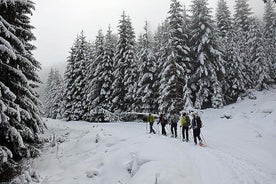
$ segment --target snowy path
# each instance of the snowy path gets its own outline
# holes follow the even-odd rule
[[[179,184],[183,183],[196,184],[232,184],[236,183],[255,184],[276,184],[276,150],[275,146],[276,134],[276,102],[275,95],[271,94],[264,98],[260,97],[255,101],[250,100],[218,110],[207,110],[203,112],[202,118],[205,123],[203,130],[208,146],[204,148],[194,145],[192,141],[188,142],[181,142],[179,138],[174,138],[158,135],[146,134],[146,123],[116,123],[96,124],[84,122],[66,122],[55,120],[48,120],[48,136],[55,134],[56,140],[62,142],[53,146],[47,144],[42,152],[42,156],[33,162],[33,167],[38,170],[43,179],[42,183],[48,184],[53,183],[66,184],[70,183],[116,184]],[[234,116],[231,120],[219,118],[226,111]],[[272,109],[271,113],[263,113],[268,109]]]

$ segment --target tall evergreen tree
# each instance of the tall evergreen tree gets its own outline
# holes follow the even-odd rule
[[[85,101],[83,99],[85,96],[85,90],[84,92],[85,84],[85,78],[88,56],[88,44],[84,35],[82,31],[79,36],[77,36],[76,40],[71,49],[70,54],[67,60],[67,65],[64,78],[65,87],[64,96],[64,104],[63,117],[67,120],[82,120],[86,110],[84,106]]]
[[[156,68],[156,59],[153,52],[151,40],[148,28],[148,24],[146,21],[146,24],[144,28],[145,31],[141,38],[139,43],[140,47],[138,51],[138,60],[139,66],[138,71],[139,73],[138,86],[136,94],[136,101],[135,105],[136,109],[140,112],[154,112],[156,111],[154,101],[154,94],[155,92],[153,87]]]
[[[246,89],[245,84],[247,80],[246,79],[247,75],[243,72],[245,71],[244,58],[240,53],[241,47],[244,44],[240,42],[245,41],[240,39],[234,30],[230,30],[223,39],[224,43],[224,57],[226,62],[225,65],[226,72],[225,77],[225,82],[223,86],[223,91],[225,98],[225,103],[228,104],[236,102],[239,97],[243,94],[245,93]]]
[[[44,109],[43,107],[44,111],[43,113],[45,117],[49,118],[52,116],[50,115],[52,104],[51,105],[52,95],[53,94],[52,92],[54,77],[54,68],[51,68],[50,72],[49,72],[47,81],[44,93],[43,99]]]
[[[231,30],[232,26],[231,13],[229,9],[225,0],[219,0],[218,3],[218,5],[216,13],[216,18],[218,30],[221,37],[225,37],[227,33]]]
[[[253,80],[252,82],[251,74],[253,69],[249,58],[249,48],[247,44],[248,43],[249,29],[250,24],[252,20],[251,14],[252,15],[251,9],[249,5],[248,0],[236,0],[235,2],[234,11],[235,9],[234,18],[234,25],[235,35],[239,41],[240,45],[239,46],[239,57],[244,61],[242,61],[244,66],[242,67],[244,68],[243,72],[245,76],[245,86],[247,89],[254,88]]]
[[[127,92],[125,98],[125,106],[127,111],[132,111],[134,108],[135,99],[134,98],[137,88],[138,74],[138,67],[137,62],[135,59],[135,36],[134,29],[133,29],[130,17],[128,15],[127,19],[127,23],[126,21],[128,39],[127,44],[127,55],[125,55],[127,63],[129,63],[128,67],[126,67],[125,74],[123,81],[124,82],[124,86],[126,86]]]
[[[276,12],[275,7],[276,7],[271,0],[268,0],[265,6],[264,19],[264,36],[266,40],[266,51],[268,55],[269,59],[270,59],[274,66],[274,70],[271,75],[273,79],[274,78],[275,80],[276,70]]]
[[[187,77],[188,69],[188,62],[190,61],[189,54],[190,50],[187,44],[188,37],[183,31],[183,12],[182,7],[177,0],[172,0],[170,6],[168,21],[168,42],[165,46],[165,52],[166,56],[162,58],[164,61],[158,60],[162,66],[160,86],[159,91],[160,95],[161,111],[172,112],[177,112],[181,111],[184,107],[185,103],[183,97],[184,88]]]
[[[101,106],[105,109],[110,110],[111,110],[112,103],[112,99],[111,96],[112,92],[111,87],[114,80],[113,71],[114,73],[114,58],[116,46],[117,37],[113,34],[112,33],[110,26],[109,27],[107,33],[105,37],[104,51],[103,62],[103,69],[101,76],[104,80],[103,81],[102,89],[101,89],[100,93],[103,99],[103,102]]]
[[[98,35],[96,36],[94,52],[93,57],[89,64],[88,68],[88,72],[86,78],[89,78],[85,80],[87,84],[86,88],[87,98],[86,100],[89,102],[85,104],[91,109],[98,107],[99,107],[103,100],[103,96],[101,94],[100,96],[102,85],[103,87],[104,79],[102,75],[104,70],[105,70],[103,60],[104,62],[104,36],[101,29],[100,31],[99,29]]]
[[[135,82],[131,80],[132,76],[132,69],[135,63],[134,58],[134,38],[135,38],[132,26],[129,18],[125,14],[125,12],[123,12],[122,18],[119,22],[119,36],[116,51],[114,64],[115,70],[114,76],[115,78],[114,82],[112,86],[113,94],[112,93],[113,99],[113,110],[118,112],[122,112],[127,111],[129,106],[131,106],[133,86],[132,83]]]
[[[237,30],[238,31],[247,32],[249,31],[249,27],[251,20],[250,18],[252,14],[251,9],[249,5],[248,0],[235,0],[235,4],[234,9],[235,9],[234,18],[234,26]]]
[[[224,102],[221,83],[224,79],[223,77],[225,72],[224,67],[224,63],[222,58],[222,54],[217,43],[217,39],[215,36],[215,31],[213,22],[211,18],[211,14],[210,10],[207,6],[207,0],[194,0],[191,9],[193,15],[191,23],[191,27],[192,33],[191,42],[194,59],[192,63],[194,68],[193,70],[193,74],[191,78],[193,99],[194,104],[196,108],[202,108],[213,107],[215,108],[222,107]]]
[[[161,70],[162,72],[162,65],[166,59],[167,55],[166,50],[168,42],[168,23],[167,18],[162,24],[158,26],[157,30],[154,36],[153,49],[155,57],[157,61],[156,67],[155,78],[153,86],[155,92],[154,95],[154,105],[157,112],[159,111],[160,112],[163,108],[162,102],[161,95],[159,92],[160,87],[161,83],[160,83],[162,75]]]
[[[249,49],[249,61],[252,68],[252,73],[250,73],[251,79],[253,82],[253,86],[260,90],[265,89],[269,88],[268,87],[273,81],[270,76],[272,67],[272,63],[268,56],[266,51],[265,48],[265,43],[260,24],[258,22],[256,19],[253,19],[250,25],[249,30],[248,41],[247,45]]]
[[[63,87],[64,87],[62,78],[58,70],[51,68],[51,70],[48,77],[47,84],[45,91],[44,102],[44,116],[48,118],[56,119],[57,118],[61,118],[61,112],[63,101]]]
[[[36,48],[30,42],[36,39],[32,32],[33,27],[30,23],[30,17],[34,8],[33,2],[29,0],[25,1],[15,1],[8,0],[4,1],[0,1],[0,86],[0,170],[0,182],[6,182],[11,176],[5,172],[10,172],[15,165],[14,161],[18,161],[25,157],[28,157],[37,155],[37,149],[33,146],[41,142],[38,136],[39,133],[43,132],[44,124],[40,116],[38,95],[36,91],[37,85],[40,81],[37,72],[40,68],[40,64],[33,56],[32,51]]]

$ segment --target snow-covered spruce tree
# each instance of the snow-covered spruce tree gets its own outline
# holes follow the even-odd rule
[[[63,98],[64,90],[64,82],[62,77],[59,71],[57,70],[55,70],[54,77],[54,86],[53,90],[54,92],[53,101],[52,105],[53,104],[52,112],[53,112],[52,118],[57,119],[61,119],[62,117]]]
[[[222,54],[217,43],[217,39],[215,35],[214,25],[210,14],[210,10],[207,6],[207,0],[193,0],[191,7],[192,16],[191,27],[191,42],[194,59],[192,62],[193,66],[193,70],[191,78],[191,86],[194,104],[195,108],[205,108],[209,107],[218,108],[223,106],[224,102],[221,83],[224,78],[225,69],[224,68],[224,62],[222,58]]]
[[[245,66],[243,62],[243,57],[241,57],[240,50],[241,50],[240,46],[242,45],[242,41],[234,31],[235,30],[230,30],[226,35],[223,39],[223,40],[225,44],[223,44],[224,49],[225,67],[226,72],[225,75],[225,82],[223,86],[223,90],[225,101],[226,104],[235,103],[240,96],[245,93],[246,89],[245,88],[246,77],[244,72],[245,70]]]
[[[272,63],[268,56],[266,51],[265,48],[265,43],[260,24],[258,22],[256,18],[253,18],[251,22],[249,29],[248,40],[247,45],[249,49],[249,61],[252,68],[251,79],[254,83],[253,84],[258,90],[267,89],[270,84],[272,84],[273,80],[270,76],[272,68]]]
[[[264,35],[266,43],[266,51],[268,54],[269,59],[270,59],[274,66],[273,68],[274,70],[272,74],[271,73],[272,78],[276,79],[276,11],[275,7],[276,7],[271,0],[268,0],[265,6],[264,19]]]
[[[152,44],[148,28],[148,23],[146,22],[144,29],[145,32],[139,40],[140,49],[137,51],[138,55],[138,60],[139,66],[138,71],[139,73],[138,86],[136,94],[136,101],[135,106],[137,111],[146,113],[151,112],[155,112],[154,98],[154,94],[155,92],[153,88],[155,71],[156,71],[156,59],[153,52],[152,48]]]
[[[231,13],[227,4],[225,0],[219,0],[216,12],[216,18],[218,31],[219,37],[220,35],[223,39],[232,28],[232,24]]]
[[[86,84],[85,81],[85,77],[87,64],[88,54],[88,44],[84,35],[82,31],[79,36],[77,36],[76,40],[71,48],[70,55],[67,60],[67,65],[64,78],[64,87],[65,85],[64,94],[64,101],[63,118],[69,121],[72,120],[82,120],[85,112],[84,102],[85,92],[84,88]]]
[[[101,89],[104,82],[104,79],[102,75],[104,71],[105,70],[103,60],[104,62],[104,36],[101,29],[100,31],[99,29],[97,37],[96,38],[93,52],[93,56],[92,60],[90,60],[86,77],[86,81],[87,85],[85,89],[87,97],[86,100],[88,101],[85,104],[89,109],[90,110],[100,106],[103,100],[103,96],[100,95]]]
[[[253,69],[250,63],[249,55],[249,48],[246,44],[248,40],[248,34],[250,23],[252,20],[251,15],[252,13],[248,3],[248,0],[236,0],[235,2],[234,11],[235,9],[234,18],[234,27],[235,35],[239,41],[240,45],[239,46],[239,57],[244,61],[242,61],[244,66],[242,67],[244,68],[243,72],[245,76],[245,87],[248,89],[254,88],[254,85],[250,74],[253,73]]]
[[[114,63],[114,70],[115,68],[114,77],[114,82],[112,86],[112,90],[113,92],[112,96],[113,100],[112,101],[113,105],[112,110],[118,112],[123,112],[128,110],[131,105],[132,99],[132,84],[135,81],[131,81],[132,79],[132,69],[135,64],[134,57],[134,38],[135,38],[133,30],[131,23],[129,19],[125,14],[125,12],[123,12],[122,18],[119,22],[119,29],[118,34],[119,36],[116,48]]]
[[[108,110],[111,111],[112,102],[111,93],[112,95],[111,87],[113,83],[114,79],[113,73],[114,71],[114,65],[113,67],[114,62],[114,58],[116,46],[116,39],[117,41],[116,35],[112,34],[112,32],[110,27],[109,25],[107,33],[105,36],[104,48],[103,65],[103,69],[104,69],[101,74],[101,77],[103,80],[102,88],[101,89],[100,94],[103,99],[101,100],[102,104],[101,105],[103,108]]]
[[[44,117],[50,118],[51,116],[51,109],[52,105],[51,103],[53,91],[52,92],[54,77],[54,70],[55,72],[54,68],[51,68],[49,73],[48,76],[48,77],[44,93],[43,100],[43,106],[44,104],[43,113]]]
[[[245,32],[245,33],[249,31],[249,27],[251,20],[251,18],[250,18],[252,14],[251,9],[248,3],[248,0],[235,0],[235,4],[234,9],[235,9],[234,18],[234,27],[239,31]]]
[[[183,31],[183,12],[182,7],[177,0],[172,0],[170,6],[169,14],[168,19],[168,38],[167,43],[164,47],[165,51],[164,56],[159,60],[161,67],[161,78],[159,91],[160,95],[159,103],[163,105],[160,105],[161,108],[160,111],[171,112],[180,112],[183,108],[185,103],[183,98],[183,94],[185,83],[187,80],[187,72],[188,64],[186,64],[190,61],[189,54],[190,50],[187,44],[188,37]]]
[[[240,46],[240,41],[237,36],[233,30],[232,24],[231,13],[229,9],[225,0],[219,0],[216,15],[216,21],[218,30],[219,40],[219,44],[220,44],[224,54],[223,57],[225,61],[225,71],[226,69],[225,77],[225,81],[222,83],[223,87],[223,92],[226,105],[227,104],[234,103],[238,98],[241,94],[245,92],[245,88],[244,84],[245,80],[243,74],[243,70],[244,70],[242,61],[239,50]]]
[[[166,58],[166,52],[165,46],[168,42],[167,43],[168,37],[168,23],[167,18],[162,24],[157,27],[157,30],[154,36],[153,49],[155,57],[157,61],[156,68],[156,70],[154,78],[153,90],[155,91],[154,96],[154,102],[155,110],[156,112],[160,112],[161,106],[162,108],[161,96],[159,92],[161,76],[162,65],[164,61]]]
[[[191,98],[192,98],[192,94],[191,87],[190,79],[192,67],[190,63],[188,63],[188,66],[186,63],[187,69],[187,76],[185,80],[185,85],[183,89],[183,97],[184,105],[183,110],[189,111],[187,110],[193,110],[194,108]],[[191,23],[191,18],[187,13],[187,11],[185,5],[183,7],[183,24],[182,22],[183,28],[183,33],[185,34],[186,46],[188,46],[190,49],[191,47],[190,41],[191,35],[190,25]],[[191,50],[190,53],[190,62],[192,59],[191,54]]]
[[[61,118],[61,112],[63,101],[63,89],[64,85],[63,84],[63,80],[58,70],[53,68],[52,67],[48,77],[47,84],[45,92],[44,103],[44,116],[48,118],[52,118],[54,119]]]
[[[127,92],[125,97],[126,109],[128,111],[133,111],[134,107],[135,109],[134,103],[135,105],[135,100],[134,98],[137,90],[138,78],[138,67],[137,62],[135,59],[135,36],[134,29],[133,29],[130,17],[128,15],[127,20],[127,27],[128,33],[127,49],[128,51],[126,57],[127,63],[129,63],[129,65],[130,66],[126,67],[125,74],[123,82],[124,82],[124,86],[126,86]]]
[[[30,20],[29,15],[31,15],[34,8],[33,2],[28,0],[24,1],[14,0],[13,1],[7,0],[5,1],[0,1],[0,87],[0,170],[0,182],[6,182],[17,173],[20,172],[15,168],[16,162],[14,161],[20,161],[22,158],[36,156],[39,152],[34,146],[39,144],[41,141],[38,136],[39,133],[43,132],[44,124],[40,116],[40,112],[38,106],[40,103],[36,91],[37,85],[40,81],[37,72],[40,67],[40,63],[33,58],[32,51],[36,48],[29,42],[35,40],[35,38],[32,32],[33,26],[30,25]]]

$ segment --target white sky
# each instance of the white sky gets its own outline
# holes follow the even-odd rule
[[[31,19],[31,24],[37,28],[33,31],[37,39],[34,43],[37,48],[34,52],[36,59],[42,63],[42,67],[56,66],[63,65],[70,49],[77,35],[83,30],[88,40],[94,40],[95,37],[99,29],[106,31],[109,24],[111,25],[113,32],[117,32],[118,21],[120,20],[122,12],[125,11],[131,18],[133,26],[137,35],[142,32],[145,20],[148,20],[153,30],[155,30],[158,24],[162,22],[165,18],[169,9],[170,0],[33,0],[36,4],[36,9]],[[262,0],[248,0],[251,4],[252,9],[258,16],[262,16],[264,4]],[[209,0],[209,6],[215,10],[217,6],[217,0]],[[180,2],[189,8],[190,2],[192,0],[181,0]],[[230,0],[228,1],[229,8],[233,10],[234,0]]]

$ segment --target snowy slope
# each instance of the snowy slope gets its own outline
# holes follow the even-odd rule
[[[133,122],[125,123],[121,122],[115,123],[96,124],[84,122],[67,122],[47,119],[48,129],[46,136],[52,136],[52,143],[46,144],[41,157],[33,161],[33,168],[39,171],[42,178],[40,183],[57,183],[61,184],[76,183],[85,184],[85,183],[102,184],[179,184],[183,183],[196,184],[212,184],[216,183],[223,184],[243,183],[250,184],[276,184],[276,149],[275,145],[276,137],[276,90],[257,93],[257,100],[245,100],[233,105],[228,106],[222,109],[210,109],[200,112],[204,125],[202,131],[208,147],[195,146],[192,141],[188,142],[182,142],[178,139],[159,135],[146,134],[146,124]],[[231,115],[232,119],[221,118],[224,114]],[[61,143],[53,145],[56,141]],[[157,125],[154,126],[158,130]]]

